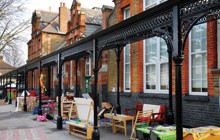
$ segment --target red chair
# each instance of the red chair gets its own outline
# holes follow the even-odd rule
[[[154,113],[152,114],[152,118],[150,122],[151,122],[151,124],[157,123],[161,124],[165,124],[166,118],[166,109],[165,105],[160,105],[160,108],[159,113]]]
[[[136,105],[136,107],[132,108],[126,108],[125,111],[125,115],[133,116],[137,116],[136,115],[138,111],[143,111],[143,104],[139,102],[137,102]]]

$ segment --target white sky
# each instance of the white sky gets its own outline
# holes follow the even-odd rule
[[[49,10],[49,7],[51,7],[51,11],[58,12],[58,9],[60,5],[60,2],[64,2],[66,3],[66,7],[69,8],[71,7],[73,0],[27,0],[27,3],[29,3],[28,8],[29,6],[29,8],[32,12],[36,9],[47,10]],[[101,9],[102,5],[107,5],[114,6],[114,2],[113,4],[112,0],[79,0],[81,4],[81,7],[86,8],[100,7]]]
[[[49,7],[51,7],[51,11],[54,12],[58,12],[60,4],[60,2],[64,2],[66,6],[69,10],[72,4],[73,0],[26,0],[27,4],[28,11],[25,16],[24,18],[31,19],[32,15],[32,14],[36,9],[40,10],[44,10],[49,11]],[[86,8],[100,7],[100,8],[104,5],[114,6],[114,2],[113,4],[112,0],[79,0],[81,4],[81,7]],[[26,56],[25,59],[27,59],[27,46],[23,46],[22,49],[24,52]],[[31,29],[29,33],[27,33],[29,38],[31,38]]]

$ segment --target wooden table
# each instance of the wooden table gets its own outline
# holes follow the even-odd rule
[[[127,121],[132,121],[132,126],[133,128],[134,118],[135,117],[119,114],[113,115],[115,114],[106,113],[108,114],[104,114],[104,117],[110,119],[111,119],[112,125],[112,130],[115,134],[116,133],[116,129],[119,128],[124,130],[125,136],[127,136]],[[121,123],[118,123],[119,122]]]

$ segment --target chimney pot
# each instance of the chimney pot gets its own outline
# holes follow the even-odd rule
[[[65,3],[63,3],[63,7],[65,7]]]
[[[62,2],[60,2],[60,7],[62,7]]]

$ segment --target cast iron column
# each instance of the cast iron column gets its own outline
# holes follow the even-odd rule
[[[26,73],[27,75],[26,68],[25,66],[24,75],[24,82],[25,80],[24,87],[25,85],[24,94],[24,98],[23,111],[27,111],[26,97],[27,92],[26,94],[27,88],[27,77]]]
[[[8,88],[7,89],[8,81],[8,75],[6,75],[6,87],[5,85],[6,89],[5,92],[6,90],[6,98],[5,102],[8,102],[8,90],[7,92]]]
[[[97,115],[97,89],[98,73],[99,69],[98,68],[98,59],[97,54],[98,56],[97,50],[98,52],[97,43],[96,39],[94,39],[93,42],[93,54],[94,52],[93,56],[94,66],[93,72],[94,70],[94,92],[93,90],[94,96],[94,129],[92,133],[92,140],[100,140],[100,133],[97,126],[97,118],[98,120]]]
[[[122,48],[121,50],[120,47],[121,46],[118,46],[116,51],[117,59],[116,58],[117,64],[117,105],[116,110],[118,114],[121,114],[120,97],[120,56]]]
[[[44,87],[41,87],[40,80],[41,75],[42,71],[41,64],[41,60],[39,63],[39,74],[40,72],[39,77],[39,100],[38,111],[38,115],[42,115],[43,114],[42,111],[42,105],[41,107],[42,103],[42,100],[41,95],[42,97],[41,88],[42,88]]]
[[[50,66],[48,66],[48,71],[47,72],[48,76],[47,83],[48,87],[47,85],[47,93],[49,94],[47,94],[50,98],[51,92],[51,88],[50,90],[51,81],[50,83],[51,77],[51,73]]]
[[[19,90],[18,87],[18,72],[17,70],[16,79],[16,96],[15,107],[17,107],[17,103],[18,91]]]
[[[10,72],[10,91],[9,100],[9,104],[12,104],[12,100],[11,89],[11,82],[12,84],[11,78],[12,74]]]
[[[183,55],[182,42],[181,25],[181,21],[179,17],[179,13],[180,9],[179,10],[179,5],[173,7],[173,36],[174,50],[173,59],[175,63],[175,82],[176,88],[175,87],[176,100],[176,140],[181,140],[183,139],[183,135],[182,118],[182,74],[182,67]]]
[[[174,117],[172,105],[172,50],[168,50],[169,64],[169,108],[167,116],[167,123],[170,125],[174,124]]]
[[[33,81],[34,74],[34,70],[30,72],[32,72],[32,81],[31,79],[32,83],[31,82],[32,85],[32,90],[34,90],[34,79]]]
[[[78,65],[78,59],[76,59],[75,62],[75,73],[76,81],[74,82],[76,82],[75,86],[76,84],[75,89],[76,87],[75,92],[76,92],[75,96],[78,97],[79,97],[77,85],[78,81],[77,71]]]
[[[61,90],[62,86],[61,88],[62,80],[62,65],[61,54],[58,54],[58,110],[57,125],[57,129],[62,129],[63,127],[62,123],[61,108],[61,96],[62,88]]]

